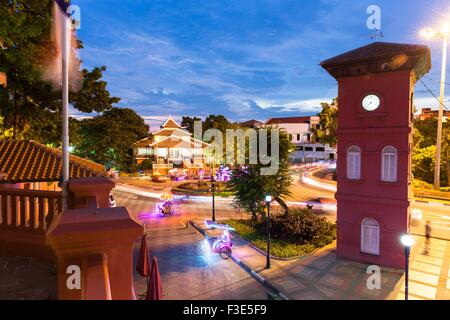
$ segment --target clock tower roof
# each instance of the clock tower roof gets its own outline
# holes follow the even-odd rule
[[[430,49],[424,45],[403,44],[383,42],[376,42],[371,44],[355,49],[323,61],[320,65],[330,73],[333,77],[338,78],[348,76],[356,76],[371,73],[375,73],[399,70],[415,70],[417,78],[428,72],[431,67]]]

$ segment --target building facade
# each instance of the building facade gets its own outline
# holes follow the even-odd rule
[[[433,110],[430,108],[423,108],[422,107],[421,112],[418,116],[419,120],[437,119],[439,115],[439,110]],[[447,119],[450,115],[450,111],[446,110],[443,110],[443,113],[444,121],[447,121]]]
[[[328,145],[326,144],[321,144],[314,136],[312,130],[316,128],[319,124],[319,116],[303,116],[301,117],[271,118],[266,121],[263,125],[278,128],[285,131],[288,135],[289,139],[296,147],[294,152],[290,156],[290,160],[294,163],[307,162],[311,162],[319,160],[332,160],[336,158],[336,150]]]
[[[339,160],[337,164],[337,252],[339,256],[367,263],[400,268],[404,267],[404,251],[400,239],[403,234],[409,233],[410,213],[411,180],[412,123],[414,110],[414,86],[417,80],[429,71],[431,66],[429,49],[425,46],[398,44],[377,42],[324,61],[320,64],[338,81],[339,114],[337,135]]]
[[[166,173],[175,167],[193,170],[201,169],[209,161],[206,150],[209,145],[199,140],[193,138],[189,132],[184,130],[170,115],[158,131],[154,132],[148,137],[137,142],[133,146],[135,160],[137,165],[141,165],[146,160],[150,161],[154,172]]]

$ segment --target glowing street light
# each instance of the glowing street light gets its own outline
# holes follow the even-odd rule
[[[409,274],[409,260],[410,250],[411,248],[414,244],[414,239],[408,234],[406,234],[402,236],[400,240],[405,249],[405,300],[408,300]]]
[[[439,39],[443,41],[443,50],[442,65],[440,87],[439,112],[437,133],[436,150],[435,165],[434,180],[434,188],[438,191],[440,187],[440,170],[441,154],[442,134],[443,112],[445,90],[446,70],[447,49],[448,45],[448,40],[450,33],[450,27],[448,23],[444,23],[438,30],[431,28],[427,28],[421,31],[420,34],[423,37],[429,39]]]

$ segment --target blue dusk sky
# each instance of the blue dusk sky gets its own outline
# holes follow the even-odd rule
[[[370,36],[373,32],[366,27],[368,5],[376,4],[381,8],[381,26],[384,37],[380,41],[427,44],[431,47],[433,68],[424,80],[438,96],[442,47],[441,41],[421,39],[418,34],[423,27],[436,25],[450,18],[450,2],[446,0],[378,0],[374,1],[356,0],[176,0],[79,0],[71,2],[81,8],[81,29],[77,32],[85,47],[80,53],[85,68],[106,65],[108,69],[104,76],[111,93],[121,98],[120,107],[129,107],[135,110],[151,124],[153,130],[170,114],[178,119],[184,115],[204,117],[210,114],[222,114],[235,122],[253,119],[264,120],[271,117],[310,115],[320,112],[320,102],[326,102],[337,96],[336,81],[318,65],[322,60],[373,42]],[[418,108],[426,106],[438,108],[437,102],[419,82],[416,87],[416,104]]]

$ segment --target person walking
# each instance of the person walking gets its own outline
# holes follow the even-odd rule
[[[430,250],[430,245],[431,231],[431,226],[430,221],[427,221],[425,227],[425,253],[427,256]]]

